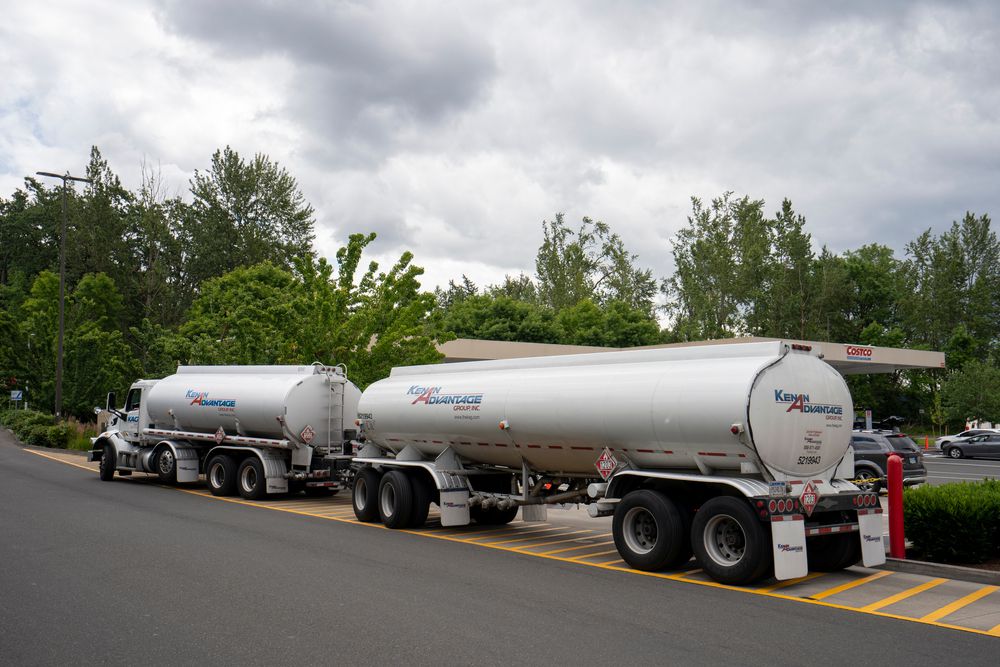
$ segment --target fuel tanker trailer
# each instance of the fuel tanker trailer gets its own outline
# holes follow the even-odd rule
[[[694,555],[703,569],[719,582],[736,584],[754,581],[773,571],[778,580],[803,576],[810,570],[840,569],[861,560],[868,566],[885,562],[878,497],[853,486],[852,400],[843,378],[811,348],[777,341],[402,367],[364,390],[357,408],[363,446],[358,453],[352,496],[356,518],[398,528],[425,523],[430,503],[438,503],[444,526],[507,523],[521,510],[524,521],[544,521],[549,504],[585,503],[591,516],[613,516],[612,533],[620,556],[633,568],[655,570],[680,567]]]
[[[348,467],[343,454],[356,434],[353,424],[361,392],[347,379],[342,368],[315,364],[300,366],[180,366],[174,375],[158,380],[139,380],[131,386],[122,409],[116,407],[114,392],[108,395],[106,409],[112,416],[106,431],[95,438],[88,460],[99,461],[101,479],[112,480],[115,471],[124,476],[136,471],[156,474],[166,483],[197,481],[203,471],[213,495],[238,495],[256,500],[270,494],[304,490],[311,494],[331,494],[340,488],[338,468]]]

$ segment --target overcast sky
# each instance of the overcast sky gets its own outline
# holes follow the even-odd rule
[[[375,253],[386,263],[408,248],[427,271],[426,288],[466,274],[481,285],[501,280],[505,273],[532,272],[543,221],[561,210],[574,225],[584,215],[606,221],[660,278],[671,272],[670,239],[686,221],[692,195],[708,200],[728,190],[765,199],[772,213],[787,196],[807,219],[815,244],[839,251],[878,241],[898,249],[928,226],[939,232],[967,210],[997,215],[1000,198],[1000,3],[610,2],[376,2],[133,0],[6,2],[0,29],[0,196],[7,197],[35,170],[82,172],[91,145],[97,145],[128,187],[138,186],[142,161],[159,166],[171,193],[185,195],[192,171],[208,168],[213,150],[228,144],[245,156],[263,152],[289,170],[317,211],[317,246],[330,258],[350,232],[376,231]]]

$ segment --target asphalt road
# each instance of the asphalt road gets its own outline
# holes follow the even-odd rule
[[[1000,460],[974,459],[961,459],[955,460],[943,457],[925,456],[924,460],[928,475],[928,483],[934,485],[956,482],[980,480],[988,477],[1000,480]]]
[[[996,664],[997,639],[837,609],[585,567],[401,533],[225,503],[149,484],[100,481],[95,474],[29,454],[12,445],[6,431],[0,431],[0,655],[4,664],[315,664],[320,663],[499,664],[522,663],[593,665],[611,663],[785,665],[855,661],[891,665]]]

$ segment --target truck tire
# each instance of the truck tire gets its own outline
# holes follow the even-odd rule
[[[645,571],[655,571],[679,566],[690,558],[688,547],[689,541],[681,514],[674,502],[662,492],[646,489],[639,489],[626,494],[615,510],[612,527],[612,533],[616,547],[623,560],[631,567]]]
[[[877,472],[866,468],[857,469],[855,473],[856,485],[861,490],[866,492],[877,493],[881,490],[882,483],[880,479],[881,475]]]
[[[406,528],[413,514],[414,496],[413,488],[409,478],[403,470],[391,470],[382,477],[378,489],[378,507],[380,518],[385,526],[392,529]]]
[[[721,496],[712,499],[703,504],[695,515],[692,523],[691,536],[693,550],[704,571],[717,582],[732,585],[743,585],[759,580],[768,572],[772,564],[772,556],[769,535],[748,504],[743,499]]]
[[[835,572],[855,564],[861,559],[861,548],[859,535],[855,533],[844,533],[823,537],[811,537],[806,539],[808,565],[809,571],[826,572]]]
[[[421,469],[413,469],[408,471],[408,475],[413,489],[413,497],[414,499],[412,513],[408,526],[412,528],[423,527],[426,523],[433,495],[432,491],[433,485],[427,472]]]
[[[516,505],[510,508],[502,509],[496,507],[492,507],[488,509],[477,507],[470,509],[471,518],[481,525],[505,525],[513,521],[517,514],[519,507]]]
[[[352,491],[352,503],[355,515],[358,521],[365,522],[373,522],[379,520],[378,501],[378,490],[381,476],[373,467],[364,467],[356,474]]]
[[[210,459],[206,467],[206,481],[213,496],[231,496],[237,493],[237,466],[235,461],[231,456],[224,454],[217,454]]]
[[[157,475],[160,481],[166,484],[172,484],[176,483],[177,473],[177,461],[173,451],[168,447],[162,447],[154,456],[152,463],[152,468]]]
[[[115,461],[116,456],[114,447],[110,445],[105,445],[99,465],[99,469],[100,479],[104,481],[113,481],[116,466]]]
[[[245,458],[238,468],[237,477],[237,488],[240,496],[245,499],[252,500],[258,500],[266,497],[266,479],[263,464],[257,456],[252,455]]]

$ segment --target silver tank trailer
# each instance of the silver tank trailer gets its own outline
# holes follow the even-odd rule
[[[307,426],[314,432],[312,445],[329,445],[332,432],[334,445],[340,441],[343,427],[352,428],[360,391],[337,369],[314,365],[310,366],[181,366],[175,374],[158,381],[144,398],[152,427],[211,433],[221,427],[230,435],[282,439],[288,435],[282,428],[281,417],[292,435],[300,437]]]
[[[605,447],[641,468],[723,470],[740,472],[742,463],[759,458],[777,478],[830,479],[849,446],[853,403],[842,376],[812,352],[793,350],[785,343],[764,342],[394,368],[389,378],[375,383],[364,391],[357,410],[367,438],[396,453],[409,444],[431,459],[449,447],[469,461],[520,469],[522,459],[541,472],[595,475],[595,462]]]

